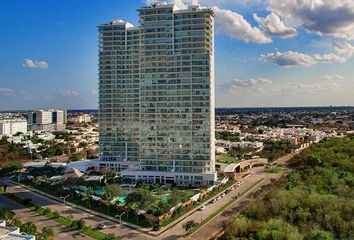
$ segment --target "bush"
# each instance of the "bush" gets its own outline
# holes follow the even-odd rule
[[[117,240],[118,238],[113,234],[109,234],[107,235],[102,239],[105,240]]]
[[[48,208],[44,208],[43,211],[43,215],[47,215],[51,213],[51,210]]]
[[[60,217],[60,214],[57,212],[53,212],[53,218],[56,219]]]
[[[159,222],[156,222],[153,226],[153,231],[159,231],[161,228],[161,226]]]
[[[40,206],[35,204],[34,206],[34,210],[37,212],[38,212],[43,208]]]
[[[75,220],[72,222],[70,227],[73,229],[80,230],[84,228],[85,226],[85,222],[82,218],[81,220]]]
[[[189,220],[191,221],[187,221],[184,225],[183,223],[183,227],[187,232],[194,228],[194,227],[199,224],[195,223],[193,220]]]

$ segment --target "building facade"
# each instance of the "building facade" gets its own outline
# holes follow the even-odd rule
[[[161,4],[155,3],[150,6],[138,9],[141,24],[137,28],[119,19],[99,27],[99,111],[100,133],[100,156],[101,166],[116,167],[124,162],[132,162],[131,167],[122,171],[124,177],[145,180],[151,182],[170,182],[199,185],[213,183],[216,179],[215,167],[214,102],[214,14],[212,10],[189,5],[188,9],[178,9],[172,4]]]
[[[27,118],[28,128],[29,130],[38,131],[49,131],[47,132],[56,131],[62,131],[66,129],[67,117],[67,111],[62,109],[50,109],[48,110],[37,110],[27,113]]]
[[[0,135],[9,136],[15,135],[17,133],[27,133],[27,121],[23,119],[12,119],[10,120],[0,120]]]

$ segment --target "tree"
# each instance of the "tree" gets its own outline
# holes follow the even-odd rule
[[[92,196],[94,193],[94,191],[92,187],[87,187],[84,192],[84,200],[87,200],[88,202],[89,208],[91,208],[91,202]]]
[[[299,240],[303,239],[303,237],[299,232],[297,228],[285,222],[281,219],[270,219],[270,220],[264,223],[257,231],[257,238],[260,240],[283,239],[292,240]]]
[[[109,184],[111,185],[107,185],[104,189],[105,191],[102,198],[105,202],[107,206],[108,214],[110,211],[110,207],[111,203],[114,198],[120,196],[118,195],[122,194],[122,189],[116,184]]]
[[[20,231],[29,235],[36,235],[37,233],[37,228],[33,222],[28,222],[26,223],[21,225],[20,227]]]
[[[73,220],[70,227],[73,229],[80,230],[84,228],[85,226],[85,221],[82,219],[78,220]]]
[[[39,240],[49,240],[54,239],[54,233],[52,229],[45,227],[43,227],[42,230],[43,231],[39,234],[37,234],[36,239]]]
[[[117,240],[118,238],[113,234],[109,234],[107,235],[102,239],[105,240]]]
[[[152,202],[153,198],[150,191],[149,191],[145,189],[141,189],[141,190],[134,191],[128,194],[127,198],[127,202],[131,207],[132,209],[137,210],[145,210]]]
[[[313,240],[333,240],[335,239],[331,233],[329,232],[328,232],[321,230],[314,230],[311,235],[312,235],[311,238]]]
[[[188,221],[181,226],[187,231],[187,232],[194,228],[197,224],[192,220]]]
[[[14,172],[15,171],[22,169],[23,166],[21,162],[14,162],[7,164],[0,169],[0,175],[2,175]]]

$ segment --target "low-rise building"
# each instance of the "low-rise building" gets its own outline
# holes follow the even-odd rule
[[[6,221],[2,220],[0,220],[0,240],[35,240],[36,238],[35,236],[31,235],[29,235],[21,234],[20,229],[17,227],[10,227],[6,226]]]

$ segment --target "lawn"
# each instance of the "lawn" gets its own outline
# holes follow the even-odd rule
[[[239,161],[236,157],[233,157],[227,154],[222,154],[220,155],[216,155],[216,161],[220,163],[224,163],[228,164],[235,163]]]

